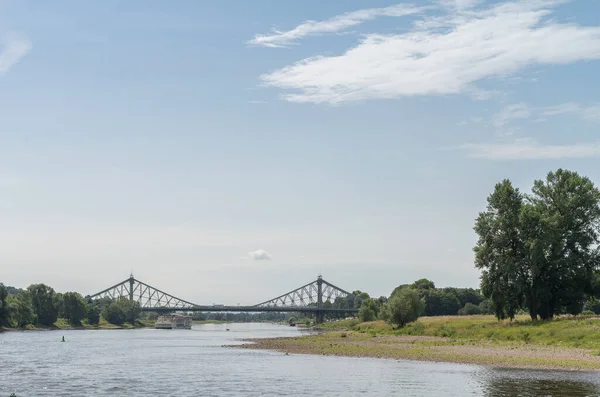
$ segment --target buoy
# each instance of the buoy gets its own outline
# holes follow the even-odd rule
[[[226,331],[230,331],[230,329],[228,328],[226,328]]]

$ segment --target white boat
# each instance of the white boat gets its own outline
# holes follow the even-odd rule
[[[191,329],[192,323],[192,318],[189,316],[174,314],[168,315],[159,316],[155,323],[155,329]]]

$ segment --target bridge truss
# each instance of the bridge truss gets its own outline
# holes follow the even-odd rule
[[[97,300],[107,299],[109,300],[126,299],[137,302],[143,311],[168,312],[182,311],[225,312],[300,312],[315,313],[318,322],[322,322],[326,313],[356,313],[360,304],[360,298],[324,280],[319,276],[317,280],[285,294],[264,302],[250,306],[198,305],[169,294],[136,279],[131,274],[130,278],[88,297],[88,299]]]
[[[320,275],[317,280],[278,297],[255,305],[255,307],[283,307],[300,308],[309,307],[333,309],[354,309],[357,303],[360,298],[324,280]]]
[[[137,302],[143,310],[160,309],[168,309],[179,310],[192,309],[198,305],[173,296],[149,285],[137,280],[132,275],[130,278],[91,296],[89,298],[93,300],[100,299],[105,299],[116,300],[121,298],[125,298]]]

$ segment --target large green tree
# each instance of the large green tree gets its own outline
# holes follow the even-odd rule
[[[68,292],[63,294],[62,299],[64,313],[64,317],[73,325],[80,325],[82,320],[87,317],[87,303],[79,293],[73,292]]]
[[[7,299],[7,303],[9,315],[9,321],[12,326],[21,328],[27,325],[36,323],[37,319],[33,309],[29,292],[25,290],[21,290],[17,295],[10,295]]]
[[[44,284],[33,284],[27,288],[30,295],[33,309],[37,317],[37,322],[43,325],[50,326],[54,324],[58,317],[58,312],[54,304],[54,297],[55,293],[54,289]]]
[[[453,293],[443,290],[432,289],[425,291],[423,298],[425,302],[425,314],[428,316],[451,315],[456,315],[458,311],[462,307],[458,298]]]
[[[8,326],[9,317],[8,302],[7,303],[8,293],[7,289],[2,282],[0,283],[0,327]]]
[[[588,178],[580,176],[575,172],[560,169],[548,174],[545,180],[535,180],[531,195],[522,194],[507,179],[498,184],[488,199],[487,210],[479,214],[474,228],[479,238],[474,250],[476,266],[481,269],[482,293],[490,299],[492,307],[498,318],[513,317],[519,309],[527,309],[532,319],[548,319],[559,313],[566,312],[576,314],[582,310],[587,295],[594,293],[594,273],[599,263],[598,251],[600,216],[600,192]]]

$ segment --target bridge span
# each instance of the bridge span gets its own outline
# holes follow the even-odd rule
[[[326,313],[345,313],[352,314],[357,313],[361,298],[326,281],[320,276],[314,281],[280,296],[254,305],[239,305],[235,306],[217,305],[199,305],[176,297],[160,290],[136,279],[131,274],[129,278],[104,290],[87,297],[92,300],[107,299],[115,300],[124,298],[137,303],[142,311],[165,312],[191,312],[195,311],[204,312],[291,312],[314,313],[317,323],[323,323]]]

